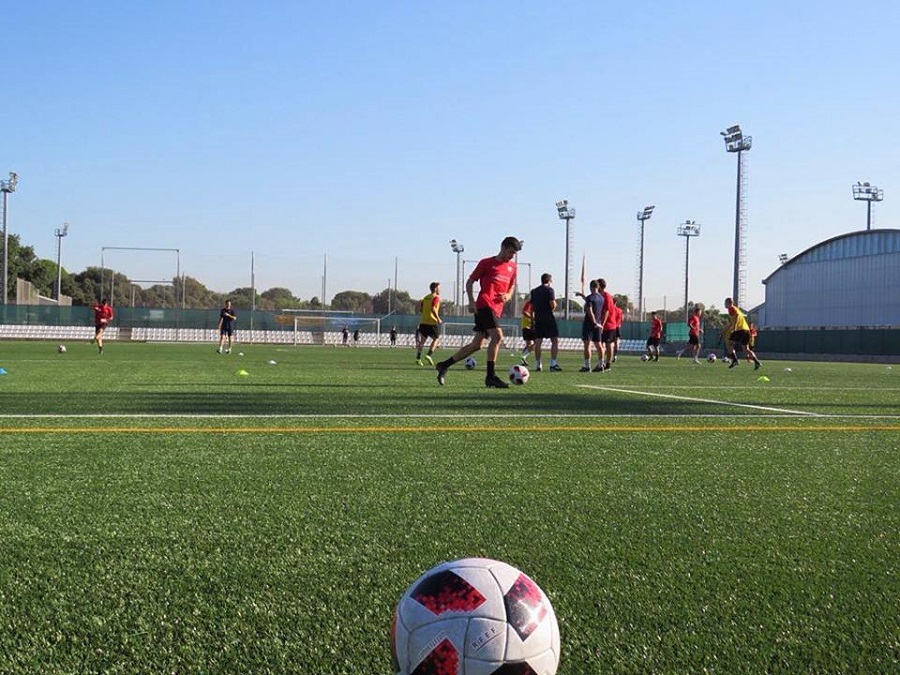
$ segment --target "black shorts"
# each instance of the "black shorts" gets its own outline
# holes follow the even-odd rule
[[[233,328],[229,326],[223,326],[220,330],[220,335],[223,336],[233,336],[234,332]]]
[[[108,323],[107,322],[103,322],[101,323],[95,323],[95,330],[100,331],[100,330],[104,330],[108,325]]]
[[[425,338],[437,339],[439,334],[438,333],[437,326],[433,324],[418,324],[417,332]]]
[[[530,342],[535,340],[535,334],[533,329],[529,328],[522,328],[522,337],[526,342]]]
[[[739,344],[743,346],[748,346],[750,341],[750,335],[749,331],[745,330],[732,331],[729,340],[736,344]]]
[[[660,344],[660,338],[656,337],[648,337],[647,341],[646,342],[646,346],[653,346],[658,347]]]
[[[583,322],[582,326],[581,337],[584,342],[601,342],[601,328],[591,323]]]
[[[559,338],[558,326],[554,316],[535,316],[534,321],[534,327],[535,339],[554,338]]]
[[[486,307],[476,309],[475,318],[475,324],[473,330],[476,332],[488,333],[490,331],[499,327],[499,323],[498,318],[491,309]]]
[[[699,340],[699,336],[695,335],[689,335],[688,342],[691,345],[698,345],[700,344]]]
[[[616,329],[603,329],[601,337],[603,343],[613,343],[616,339]]]

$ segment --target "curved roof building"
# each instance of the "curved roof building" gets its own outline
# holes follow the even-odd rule
[[[900,326],[900,229],[872,229],[841,235],[815,245],[791,259],[762,281],[765,286],[765,302],[760,312],[759,324],[767,328],[827,328]]]

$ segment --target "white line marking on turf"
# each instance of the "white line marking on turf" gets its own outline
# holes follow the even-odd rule
[[[659,393],[644,391],[638,391],[612,387],[593,385],[574,385],[578,387],[630,394],[638,396],[645,396],[671,399],[731,406],[765,411],[785,414],[818,417],[822,417],[822,414],[806,411],[801,411],[749,404],[745,404],[726,401]]]

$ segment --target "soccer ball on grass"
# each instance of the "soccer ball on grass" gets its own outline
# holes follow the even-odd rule
[[[711,363],[715,363],[717,359],[717,357],[715,353],[710,353],[707,358],[708,362]]]
[[[464,363],[465,369],[470,370],[476,369],[477,364],[477,360],[473,357],[470,356],[465,359]]]
[[[65,345],[60,344],[59,346],[58,344],[57,351],[59,353],[66,353],[67,350]]]
[[[645,362],[649,361],[650,358],[648,354],[645,353],[641,355],[641,361]]]
[[[490,675],[496,673],[533,673],[537,675],[555,675],[558,666],[560,651],[559,631],[554,611],[547,597],[534,581],[517,569],[503,562],[484,558],[468,558],[440,564],[424,574],[406,590],[396,608],[391,629],[393,672],[399,675],[410,675],[414,673],[469,674]]]
[[[530,373],[527,367],[523,365],[515,365],[510,368],[509,374],[509,378],[512,383],[518,385],[524,385],[528,380],[530,376]]]

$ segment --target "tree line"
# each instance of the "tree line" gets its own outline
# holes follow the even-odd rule
[[[252,307],[266,311],[279,311],[285,309],[325,310],[320,298],[300,299],[287,288],[275,287],[259,292],[249,287],[240,287],[224,293],[211,290],[198,280],[188,276],[173,278],[171,284],[157,284],[144,288],[132,282],[125,274],[96,267],[88,267],[84,271],[73,274],[61,269],[61,293],[71,297],[74,305],[91,306],[104,295],[116,306],[139,307],[205,309],[220,306],[229,298],[237,309],[248,310]],[[33,284],[41,295],[55,297],[58,269],[55,261],[38,258],[32,246],[23,246],[18,235],[10,234],[8,254],[8,287],[11,293],[6,302],[14,301],[16,278],[22,278]],[[360,291],[345,290],[336,294],[327,309],[382,316],[390,314],[419,314],[419,298],[399,289],[385,288],[374,295]],[[706,326],[722,326],[726,318],[714,306],[704,309],[703,321]],[[683,308],[666,311],[659,311],[668,323],[685,321]],[[615,294],[614,301],[632,317],[635,309],[627,295]],[[571,317],[579,317],[583,307],[574,300],[569,300]],[[448,316],[455,313],[454,303],[444,300],[444,314]],[[514,303],[508,303],[504,312],[511,316]],[[528,291],[520,295],[520,307]]]

